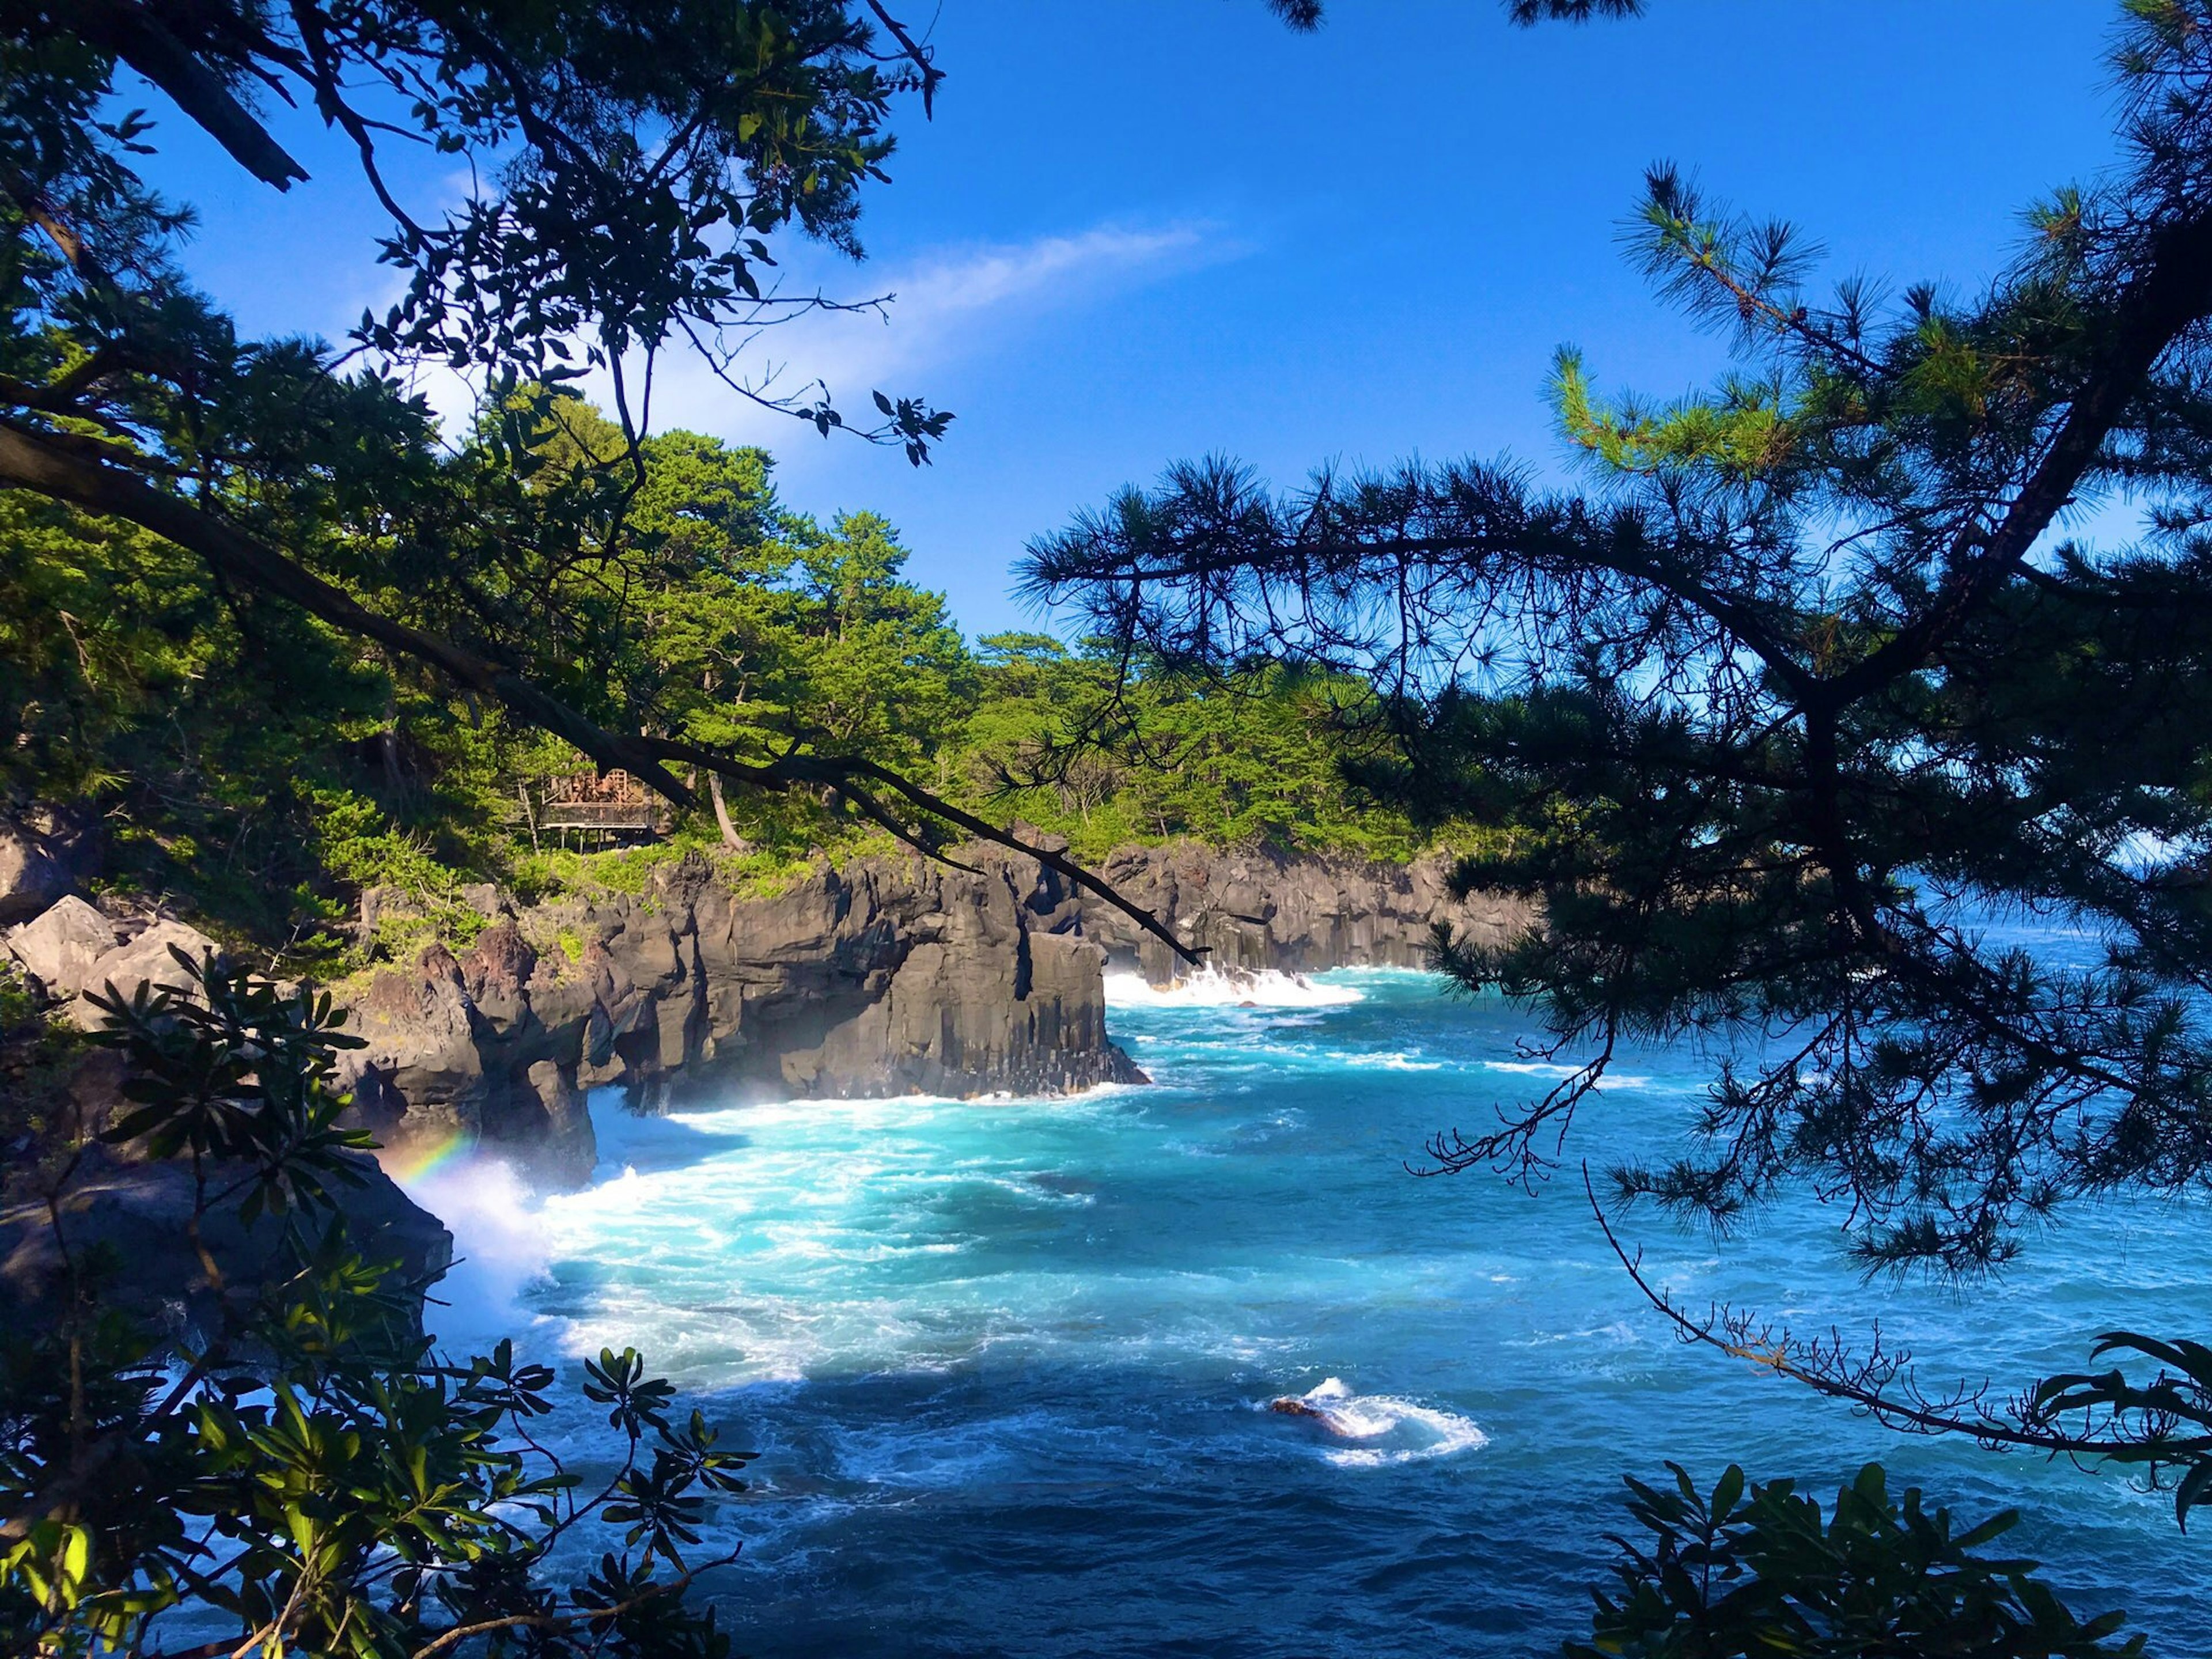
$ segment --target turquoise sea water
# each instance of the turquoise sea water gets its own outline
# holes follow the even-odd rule
[[[591,1188],[538,1203],[477,1168],[424,1189],[469,1251],[447,1333],[514,1328],[542,1357],[635,1343],[761,1454],[757,1489],[717,1523],[746,1547],[715,1591],[748,1654],[1291,1656],[1540,1653],[1587,1623],[1585,1586],[1605,1569],[1622,1475],[1680,1460],[1709,1481],[1729,1460],[1830,1487],[1871,1456],[1964,1510],[2021,1507],[2024,1542],[2081,1607],[2128,1607],[2165,1654],[2212,1649],[2208,1540],[2179,1536],[2166,1501],[2068,1467],[1885,1432],[1791,1386],[1674,1341],[1611,1256],[1571,1173],[1530,1195],[1483,1174],[1421,1182],[1403,1168],[1433,1129],[1480,1125],[1547,1081],[1516,1044],[1526,1020],[1495,1000],[1448,998],[1424,975],[1354,971],[1274,988],[1265,1006],[1121,992],[1112,1029],[1157,1082],[1063,1101],[794,1103],[642,1120],[595,1104],[605,1162]],[[1690,1303],[1745,1301],[1803,1331],[1868,1324],[1919,1352],[1927,1376],[2019,1380],[2078,1364],[2099,1329],[2212,1333],[2212,1244],[2203,1209],[2135,1203],[2077,1213],[1996,1285],[1863,1285],[1841,1259],[1835,1214],[1784,1206],[1726,1242],[1632,1215],[1650,1274]],[[1673,1139],[1711,1065],[1688,1052],[1636,1055],[1577,1126],[1571,1150],[1595,1162]],[[1268,1413],[1270,1398],[1311,1393],[1330,1420]]]

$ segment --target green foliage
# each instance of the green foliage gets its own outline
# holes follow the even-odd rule
[[[1112,653],[1095,647],[1074,650],[1047,635],[1004,633],[981,640],[980,697],[966,727],[964,763],[971,798],[997,801],[1042,828],[1066,836],[1078,855],[1095,860],[1118,844],[1188,836],[1218,844],[1259,842],[1313,852],[1402,859],[1425,840],[1405,816],[1347,786],[1347,763],[1370,758],[1374,745],[1346,745],[1346,722],[1375,704],[1364,684],[1265,666],[1192,679],[1159,672],[1130,678]]]
[[[437,8],[211,5],[171,15],[131,0],[97,15],[11,11],[0,23],[0,484],[10,488],[0,587],[9,614],[0,708],[9,782],[88,806],[115,827],[116,879],[179,899],[315,970],[343,965],[343,890],[380,864],[425,887],[423,860],[479,871],[501,855],[500,812],[516,782],[586,751],[684,795],[660,763],[606,749],[682,734],[702,688],[667,678],[700,664],[649,643],[671,583],[718,559],[734,578],[773,576],[731,564],[782,533],[751,516],[765,463],[699,440],[643,451],[623,379],[630,356],[685,334],[729,371],[717,333],[813,305],[760,292],[772,237],[797,233],[854,254],[860,190],[881,175],[894,102],[937,74],[883,9],[843,0],[509,9],[459,23]],[[352,370],[317,342],[246,342],[175,264],[190,214],[161,202],[139,173],[176,125],[197,126],[259,181],[282,188],[301,173],[266,118],[295,100],[344,133],[394,223],[381,258],[410,276],[398,302],[354,337],[393,373]],[[483,168],[466,201],[407,204],[379,148],[410,137]],[[407,364],[481,368],[492,394],[475,429],[446,434],[404,383]],[[880,392],[860,433],[924,460],[950,416]],[[614,424],[561,395],[561,383],[597,365],[616,383]],[[169,94],[180,124],[107,109],[137,76]],[[827,432],[846,424],[824,392],[790,398],[747,392]],[[840,540],[810,531],[798,561]]]
[[[395,915],[380,919],[378,942],[386,954],[404,955],[404,947],[394,930],[468,940],[483,920],[457,896],[464,871],[435,857],[425,835],[406,831],[373,799],[345,791],[322,791],[315,793],[311,848],[331,882],[342,889],[380,888],[410,902]]]
[[[41,1000],[32,993],[20,968],[12,960],[0,963],[0,1143],[16,1152],[42,1144],[56,1122],[70,1110],[69,1084],[85,1041],[74,1029],[50,1020]]]
[[[2142,1651],[2142,1636],[2112,1642],[2125,1616],[2117,1612],[2080,1621],[2034,1574],[2035,1562],[1974,1553],[2018,1523],[2011,1510],[1958,1532],[1948,1510],[1926,1510],[1917,1487],[1893,1498],[1882,1467],[1870,1463],[1839,1493],[1830,1514],[1787,1480],[1748,1486],[1740,1468],[1728,1468],[1708,1498],[1676,1464],[1671,1490],[1630,1479],[1629,1510],[1649,1539],[1624,1540],[1614,1587],[1593,1590],[1596,1606],[1590,1642],[1565,1644],[1567,1659],[1758,1659],[1784,1654],[1820,1659],[2113,1659]]]
[[[1276,493],[1226,461],[1182,464],[1032,547],[1030,590],[1083,606],[1122,659],[1218,672],[1275,657],[1387,685],[1398,744],[1363,780],[1425,826],[1471,818],[1493,832],[1456,883],[1525,896],[1538,922],[1510,941],[1446,946],[1448,968],[1537,1006],[1570,1075],[1492,1133],[1444,1141],[1443,1164],[1537,1175],[1626,1042],[1698,1039],[1725,1051],[1693,1144],[1667,1162],[1619,1170],[1616,1191],[1725,1227],[1793,1182],[1850,1206],[1854,1248],[1867,1265],[1972,1273],[2004,1262],[2058,1206],[2119,1190],[2201,1192],[2212,1179],[2212,1031],[2203,996],[2212,931],[2201,874],[2212,839],[2212,15],[2204,0],[2150,0],[2124,8],[2118,66],[2125,164],[2093,191],[2063,191],[2033,210],[2029,246],[1990,283],[1813,286],[1818,252],[1791,229],[1711,203],[1676,168],[1653,167],[1626,238],[1659,291],[1726,341],[1739,363],[1710,388],[1672,403],[1601,396],[1576,353],[1560,354],[1553,388],[1561,434],[1588,486],[1546,489],[1510,463],[1417,464]],[[2069,965],[2016,950],[1987,923],[2025,914],[2106,942],[2104,960]],[[2068,533],[2065,513],[2124,495],[2142,509],[2139,530],[2094,544]]]
[[[2212,1501],[2212,1348],[2187,1339],[2166,1340],[2123,1330],[2101,1334],[2091,1352],[2093,1361],[2117,1352],[2150,1359],[2160,1368],[2146,1379],[2132,1378],[2117,1366],[2102,1371],[2058,1374],[2040,1381],[2022,1408],[2029,1425],[2052,1438],[2071,1439],[2081,1455],[2096,1455],[2140,1474],[2151,1486],[2172,1486],[2177,1522],[2185,1529],[2191,1511]]]
[[[332,978],[369,959],[405,959],[432,937],[465,945],[483,920],[459,896],[467,883],[494,879],[532,896],[578,888],[641,894],[653,870],[692,849],[711,850],[738,886],[773,889],[821,848],[852,852],[882,839],[816,794],[730,787],[726,804],[750,848],[727,848],[703,806],[661,845],[591,855],[528,844],[516,798],[580,767],[574,750],[451,696],[410,665],[281,608],[223,594],[202,568],[145,532],[12,495],[0,501],[0,709],[20,733],[3,759],[15,790],[105,820],[117,850],[109,880],[187,901],[222,933]],[[1120,686],[1110,658],[1038,635],[994,635],[971,653],[937,595],[910,582],[894,530],[874,514],[842,514],[826,527],[781,507],[765,453],[678,430],[645,440],[619,537],[582,536],[555,562],[507,549],[471,578],[477,599],[514,584],[539,587],[575,701],[717,750],[763,763],[802,745],[902,768],[973,811],[1024,816],[1094,859],[1121,842],[1184,836],[1392,857],[1419,844],[1409,821],[1348,791],[1334,721],[1364,697],[1359,684],[1264,668],[1209,683],[1154,675]],[[529,501],[627,452],[618,428],[587,403],[550,392],[526,398],[527,442],[501,471],[489,434],[447,457],[416,455],[412,489]],[[413,556],[343,519],[315,527],[324,558],[399,615],[449,626],[432,580],[414,580]],[[374,887],[388,898],[366,938],[353,927],[358,894]]]
[[[583,1367],[582,1397],[605,1410],[612,1471],[592,1497],[532,1431],[554,1407],[555,1373],[518,1358],[510,1342],[471,1358],[442,1354],[416,1333],[420,1291],[348,1239],[338,1194],[365,1178],[362,1134],[338,1127],[345,1101],[331,1089],[335,1050],[349,1044],[329,1002],[206,966],[192,1003],[163,992],[111,1006],[107,1041],[126,1059],[133,1109],[100,1137],[189,1167],[194,1200],[181,1247],[198,1255],[221,1302],[215,1327],[177,1350],[108,1305],[101,1265],[87,1252],[61,1252],[66,1279],[50,1320],[10,1322],[0,1353],[0,1646],[26,1655],[162,1651],[163,1614],[225,1633],[191,1652],[299,1652],[375,1659],[447,1651],[470,1629],[489,1654],[662,1656],[696,1659],[728,1651],[712,1616],[684,1607],[682,1591],[697,1574],[732,1558],[700,1553],[701,1524],[716,1496],[738,1491],[747,1453],[725,1451],[698,1413],[684,1413],[634,1352],[605,1352]],[[224,1212],[284,1230],[275,1266],[256,1283],[230,1283],[205,1242],[204,1224]],[[51,1196],[63,1201],[87,1154],[81,1149],[52,1176]],[[582,1569],[565,1591],[555,1587],[562,1563]]]
[[[358,733],[373,729],[386,696],[379,678],[317,624],[285,608],[222,595],[201,564],[144,532],[10,493],[0,496],[0,726],[12,738],[0,751],[0,771],[8,790],[100,819],[109,847],[109,879],[149,891],[183,895],[240,929],[283,938],[293,921],[294,888],[317,871],[307,839],[316,814],[315,787],[338,790],[361,775],[346,752]]]
[[[143,256],[189,222],[147,191],[138,170],[158,131],[140,112],[106,113],[136,70],[256,179],[281,189],[305,175],[252,96],[265,86],[346,134],[393,223],[380,257],[408,277],[396,304],[359,322],[356,341],[395,360],[482,368],[495,380],[555,382],[605,365],[621,380],[626,356],[685,332],[705,339],[805,307],[763,291],[771,237],[796,232],[856,256],[860,191],[884,176],[894,100],[935,78],[925,52],[883,54],[873,10],[840,0],[675,0],[613,9],[567,2],[488,13],[460,27],[434,7],[267,6],[221,0],[183,13],[11,14],[0,40],[9,228],[30,256],[9,262],[37,297],[12,331],[21,338],[49,322],[90,356],[127,338],[116,368],[184,384],[180,361],[207,339],[206,314]],[[481,185],[459,200],[414,200],[384,158],[392,143],[418,143],[478,170]],[[854,428],[921,461],[950,419],[914,399],[876,394],[882,421]],[[827,431],[847,423],[826,397],[794,401],[752,387],[749,394]]]
[[[1546,488],[1510,462],[1413,463],[1277,492],[1225,459],[1179,464],[1031,546],[1030,593],[1080,605],[1120,659],[1214,674],[1274,659],[1382,686],[1396,746],[1356,769],[1360,781],[1425,828],[1470,820],[1491,832],[1459,862],[1453,884],[1529,900],[1530,927],[1503,942],[1438,938],[1437,961],[1468,988],[1495,988],[1537,1011],[1565,1075],[1486,1133],[1439,1135],[1432,1164],[1540,1180],[1628,1044],[1694,1041],[1720,1059],[1689,1139],[1674,1157],[1614,1169],[1612,1193],[1725,1231],[1791,1188],[1844,1206],[1851,1252],[1869,1271],[1990,1272],[2063,1209],[2120,1194],[2201,1196],[2212,1188],[2212,6],[2202,0],[2127,0],[2115,50],[2121,161],[2092,189],[2063,188],[2028,210],[2027,246],[1989,282],[1814,284],[1821,252],[1792,228],[1714,204],[1673,166],[1651,167],[1625,240],[1660,293],[1726,342],[1736,365],[1708,388],[1673,402],[1602,396],[1573,350],[1556,359],[1553,411],[1583,487]],[[1890,1423],[2171,1476],[2182,1516],[2207,1495],[2203,1349],[2189,1342],[2108,1337],[2164,1368],[2147,1382],[2115,1372],[2057,1377],[2006,1402],[1969,1387],[1923,1387],[1894,1350],[1792,1338],[1735,1308],[1695,1320],[1644,1285],[1684,1335],[1795,1377]],[[2008,922],[2071,930],[2091,953],[2022,950]],[[1562,2],[1514,7],[1523,21],[1630,9]],[[2073,533],[2097,504],[2127,503],[2138,516]]]
[[[839,516],[828,529],[780,508],[770,489],[768,456],[686,432],[649,438],[641,448],[642,477],[624,525],[634,553],[628,567],[637,592],[614,672],[630,716],[670,733],[754,761],[769,760],[804,741],[828,753],[862,753],[895,768],[915,764],[955,735],[972,692],[972,665],[939,597],[902,580],[906,554],[886,522],[868,513]],[[554,405],[562,421],[575,421],[564,399]]]

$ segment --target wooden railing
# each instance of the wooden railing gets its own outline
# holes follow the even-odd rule
[[[653,805],[599,801],[542,802],[537,809],[536,823],[541,830],[578,828],[649,830],[654,827],[658,813]]]
[[[664,805],[635,780],[617,772],[602,777],[586,772],[556,780],[540,790],[517,789],[522,814],[535,846],[542,836],[552,835],[567,842],[571,835],[604,845],[611,839],[653,836],[664,830]]]

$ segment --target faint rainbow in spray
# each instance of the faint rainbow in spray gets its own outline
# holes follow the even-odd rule
[[[412,1138],[403,1146],[379,1149],[378,1160],[386,1174],[401,1182],[423,1179],[459,1161],[472,1150],[472,1139],[457,1129],[442,1134]]]

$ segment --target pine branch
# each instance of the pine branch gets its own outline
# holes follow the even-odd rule
[[[55,445],[46,435],[0,422],[0,486],[19,488],[137,525],[201,556],[216,574],[291,603],[343,632],[373,641],[436,670],[459,689],[495,701],[524,723],[563,739],[605,770],[624,770],[680,808],[695,806],[697,794],[670,770],[667,763],[700,766],[734,782],[775,792],[811,784],[836,789],[874,821],[932,857],[942,857],[855,784],[864,779],[892,790],[928,816],[1028,857],[1097,894],[1193,963],[1199,956],[1160,921],[1078,863],[965,811],[871,760],[796,753],[757,765],[678,739],[611,732],[511,668],[370,610],[346,592],[212,512]]]

